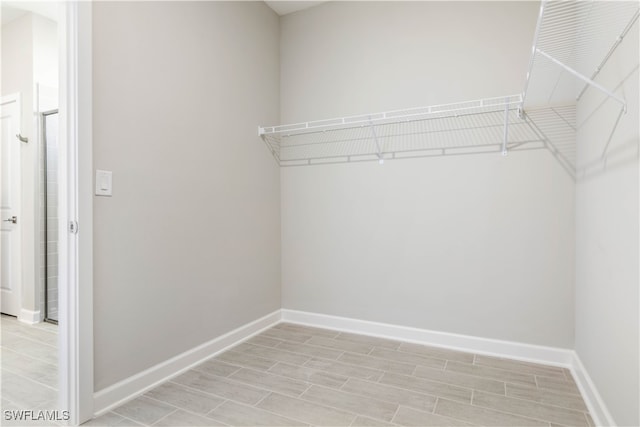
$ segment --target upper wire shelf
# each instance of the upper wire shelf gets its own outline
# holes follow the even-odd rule
[[[521,94],[509,96],[430,106],[284,125],[260,127],[258,132],[280,165],[284,166],[369,161],[415,157],[486,152],[502,152],[545,147],[543,140],[527,122],[520,112],[522,100]]]
[[[640,3],[636,1],[542,1],[523,94],[524,108],[535,107],[553,104],[565,104],[577,101],[589,87],[595,87],[620,103],[624,107],[625,101],[613,92],[597,83],[596,78],[612,54],[625,37],[640,15]]]
[[[551,1],[541,3],[523,94],[455,103],[283,125],[259,127],[258,132],[280,166],[290,166],[367,161],[419,157],[492,152],[501,152],[504,156],[508,151],[547,148],[571,176],[575,177],[576,163],[575,134],[580,125],[576,123],[576,103],[590,86],[620,103],[620,112],[614,124],[614,131],[626,109],[625,99],[596,82],[599,73],[640,16],[640,3],[629,1]]]

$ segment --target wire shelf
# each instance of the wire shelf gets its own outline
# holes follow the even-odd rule
[[[567,104],[575,101],[590,85],[585,81],[579,81],[576,85],[576,75],[569,72],[556,62],[561,63],[590,80],[595,79],[603,66],[637,20],[640,15],[640,3],[636,1],[546,1],[541,6],[540,13],[523,96],[525,108],[536,107],[552,104]],[[554,58],[557,62],[552,61],[548,56]]]
[[[620,96],[593,81],[640,16],[640,3],[629,1],[553,1],[542,2],[523,94],[471,101],[284,125],[260,127],[258,132],[280,166],[290,166],[367,161],[446,155],[512,151],[547,148],[569,173],[575,177],[576,159],[576,102],[589,87],[594,87],[622,104],[618,120],[626,110],[626,103]]]
[[[546,148],[551,152],[571,176],[575,177],[576,163],[576,104],[557,106],[526,110],[525,117],[532,127],[546,144]]]
[[[393,111],[286,125],[260,127],[259,133],[280,165],[287,166],[365,161],[383,161],[389,159],[489,152],[500,153],[505,147],[505,123],[507,128],[506,150],[544,148],[544,141],[519,112],[522,100],[520,95],[511,96]]]

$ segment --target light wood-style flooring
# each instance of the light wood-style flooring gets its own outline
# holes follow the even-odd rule
[[[110,426],[146,425],[163,426],[287,426],[294,425],[373,426],[399,425],[408,426],[589,426],[593,422],[570,372],[566,369],[460,352],[403,342],[282,323],[205,362],[87,424]]]

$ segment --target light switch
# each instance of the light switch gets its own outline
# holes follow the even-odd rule
[[[112,171],[96,170],[95,187],[95,194],[98,196],[112,196]]]

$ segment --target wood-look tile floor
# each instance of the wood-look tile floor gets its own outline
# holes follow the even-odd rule
[[[409,426],[587,426],[594,425],[570,372],[566,369],[478,355],[389,340],[283,323],[264,332],[176,377],[141,396],[86,424],[113,426],[143,425],[166,426],[288,426],[293,425],[372,426],[400,425]]]
[[[49,323],[41,323],[34,325],[28,325],[20,322],[14,317],[1,314],[0,319],[0,384],[2,425],[49,425],[56,424],[50,421],[44,422],[21,422],[5,420],[4,411],[21,410],[53,410],[58,409],[58,362],[57,341],[58,337],[57,326]]]

